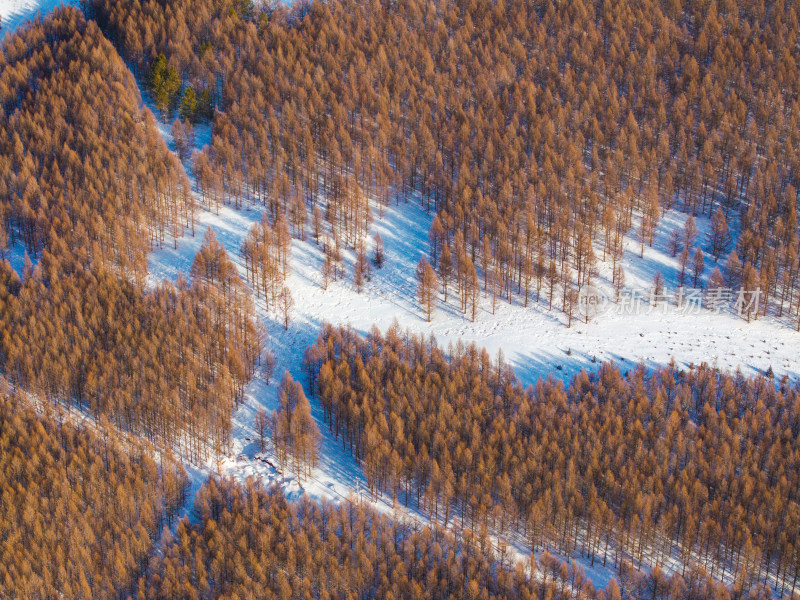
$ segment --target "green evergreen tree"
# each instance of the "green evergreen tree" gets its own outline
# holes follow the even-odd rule
[[[181,118],[186,121],[194,122],[196,121],[198,105],[197,96],[192,86],[188,86],[184,92],[179,111]]]
[[[149,74],[149,86],[157,107],[166,116],[180,89],[181,83],[178,73],[174,66],[168,65],[165,55],[162,53],[152,63]]]
[[[211,119],[213,115],[213,106],[210,92],[204,88],[200,94],[197,109],[197,118],[207,119]]]

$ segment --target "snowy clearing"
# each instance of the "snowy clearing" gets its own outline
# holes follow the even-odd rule
[[[358,295],[351,278],[352,252],[346,258],[348,276],[323,289],[321,271],[323,253],[311,239],[292,241],[292,272],[287,282],[296,303],[289,329],[285,331],[278,315],[257,301],[258,312],[270,336],[268,345],[276,355],[278,376],[285,367],[298,377],[304,349],[315,340],[320,323],[349,324],[365,335],[373,325],[384,331],[397,320],[404,329],[435,336],[439,343],[475,342],[493,354],[501,349],[524,383],[529,384],[550,373],[567,380],[582,368],[592,371],[600,361],[615,360],[623,370],[640,362],[652,367],[668,363],[673,358],[685,368],[705,361],[727,371],[739,368],[746,374],[762,373],[771,367],[777,376],[800,374],[800,366],[794,349],[800,337],[792,326],[769,315],[748,323],[729,306],[718,313],[701,307],[695,314],[685,314],[671,302],[653,306],[643,297],[636,315],[609,301],[606,312],[585,322],[575,321],[568,329],[565,316],[555,307],[548,312],[544,291],[539,303],[523,307],[520,302],[498,299],[494,315],[491,298],[484,294],[475,322],[461,312],[452,291],[446,305],[440,296],[432,322],[427,322],[416,298],[415,266],[420,256],[428,252],[427,234],[431,217],[414,203],[390,207],[372,226],[383,238],[387,262],[382,269],[373,269],[372,278]],[[202,209],[198,214],[195,238],[181,238],[175,251],[171,246],[152,251],[148,262],[152,280],[176,279],[179,273],[187,274],[206,227],[211,226],[234,262],[244,269],[238,250],[251,224],[261,217],[258,208],[233,209],[225,206],[218,215]],[[660,268],[669,289],[677,288],[678,263],[658,246],[674,226],[682,223],[682,215],[668,212],[653,248],[645,248],[643,259],[638,257],[638,241],[629,239],[625,260],[628,288],[647,294],[654,271]],[[597,288],[611,293],[602,269]]]
[[[306,348],[315,341],[321,323],[349,324],[364,335],[374,326],[384,331],[396,322],[412,331],[435,336],[439,343],[474,342],[494,354],[501,350],[526,385],[550,374],[568,381],[580,369],[593,370],[603,361],[614,360],[624,371],[641,362],[651,368],[674,360],[685,368],[705,361],[725,370],[741,369],[745,374],[762,373],[771,367],[776,376],[800,377],[800,364],[796,351],[800,336],[790,324],[769,316],[749,324],[729,309],[718,313],[703,309],[696,314],[684,314],[675,306],[652,307],[645,301],[638,314],[625,314],[614,306],[588,323],[575,322],[568,329],[565,316],[555,307],[548,311],[543,289],[541,301],[527,306],[499,299],[493,315],[491,298],[483,294],[476,321],[461,313],[454,293],[446,305],[440,296],[432,323],[427,323],[416,297],[415,269],[420,256],[428,254],[427,234],[433,217],[413,202],[387,208],[382,216],[376,205],[371,233],[381,233],[387,261],[382,269],[373,269],[371,280],[359,295],[352,284],[353,252],[345,253],[346,277],[322,289],[322,251],[312,240],[292,240],[292,271],[287,283],[296,304],[287,330],[278,313],[268,310],[262,299],[255,301],[258,314],[268,334],[267,346],[274,354],[277,365],[269,383],[261,373],[249,385],[245,402],[234,415],[233,441],[227,456],[204,465],[185,465],[192,482],[188,505],[211,472],[241,480],[251,476],[280,484],[289,499],[304,493],[315,499],[366,499],[366,481],[357,462],[327,430],[319,403],[311,398],[312,411],[323,435],[319,463],[312,477],[302,482],[294,473],[279,473],[271,452],[261,452],[253,421],[259,406],[271,410],[277,406],[277,383],[286,369],[311,393],[301,362]],[[171,240],[150,252],[148,265],[152,284],[165,278],[174,281],[182,273],[186,274],[209,226],[244,274],[239,248],[251,225],[260,219],[261,208],[246,205],[239,211],[223,206],[218,214],[199,208],[193,238],[187,231],[174,249]],[[667,250],[667,237],[672,229],[682,227],[686,216],[671,210],[660,220],[654,248],[645,247],[642,258],[636,234],[627,237],[624,264],[628,289],[645,292],[650,288],[655,270],[660,270],[670,291],[677,287],[679,265]],[[48,12],[62,0],[0,0],[1,36],[41,12]],[[603,588],[615,574],[612,565],[605,567],[578,559],[595,585]],[[405,508],[391,506],[390,498],[371,502],[373,506],[396,517],[425,521],[425,516]],[[597,287],[611,296],[610,265],[601,263]],[[9,253],[12,266],[21,273],[24,252],[16,245]],[[195,145],[200,146],[210,140],[210,126],[197,127]],[[704,244],[709,219],[698,219],[699,243]],[[169,125],[159,122],[159,128],[167,143],[171,144]],[[714,267],[709,256],[703,281]],[[519,559],[525,554],[514,548]],[[603,249],[594,248],[600,258]]]
[[[60,5],[72,5],[77,4],[77,0],[0,0],[0,27],[0,38],[7,32],[12,31],[28,20],[33,19],[39,12],[43,16],[51,11],[56,7]]]
[[[262,454],[253,424],[259,406],[272,410],[277,407],[277,385],[285,369],[311,393],[302,362],[306,348],[315,341],[322,322],[350,325],[364,335],[375,325],[383,332],[396,322],[414,332],[435,336],[439,343],[474,342],[493,354],[501,350],[525,385],[551,374],[567,381],[581,369],[595,370],[601,361],[614,360],[624,372],[640,363],[654,368],[674,360],[686,368],[706,361],[726,370],[740,369],[746,374],[762,373],[771,367],[777,376],[798,377],[800,368],[794,349],[800,338],[792,326],[769,315],[749,324],[729,307],[717,314],[704,308],[693,314],[684,314],[676,307],[663,304],[651,309],[645,299],[639,314],[622,314],[614,305],[588,323],[576,322],[568,329],[565,316],[556,308],[548,312],[545,297],[524,308],[519,301],[498,300],[494,315],[491,311],[491,298],[483,294],[478,315],[474,322],[460,311],[452,292],[446,305],[440,295],[432,322],[428,324],[416,298],[415,268],[420,256],[428,254],[427,234],[432,218],[415,202],[385,208],[382,218],[376,205],[371,233],[381,233],[386,257],[383,269],[373,269],[371,279],[359,295],[352,282],[353,251],[345,252],[346,276],[323,289],[321,269],[324,254],[311,238],[292,241],[291,272],[287,282],[296,304],[287,330],[277,312],[268,310],[262,299],[256,299],[256,310],[268,334],[267,347],[275,354],[275,371],[269,384],[260,373],[250,384],[245,402],[234,415],[233,441],[228,457],[207,468],[242,481],[251,475],[266,484],[279,483],[289,499],[306,493],[310,498],[338,501],[348,498],[369,501],[372,506],[395,517],[425,522],[429,517],[406,507],[392,506],[391,498],[368,499],[366,480],[357,462],[327,430],[319,403],[311,398],[312,412],[323,434],[319,463],[311,478],[301,482],[294,473],[279,473],[270,450]],[[206,229],[210,226],[244,276],[244,266],[239,250],[250,226],[261,218],[261,207],[247,205],[239,210],[223,206],[218,213],[198,209],[194,238],[186,234],[174,249],[171,240],[149,254],[150,283],[188,273]],[[653,248],[646,247],[640,259],[640,244],[635,235],[626,240],[625,264],[628,290],[648,291],[655,271],[662,271],[668,289],[677,288],[679,265],[666,251],[666,238],[674,227],[682,227],[686,216],[670,211],[661,221]],[[590,564],[587,558],[559,557],[579,562],[595,585],[603,588],[617,572],[612,565]],[[597,287],[611,296],[610,266],[601,264]],[[522,561],[526,554],[524,544],[508,539],[511,554]],[[701,244],[709,220],[698,219]],[[713,264],[706,268],[706,278],[713,268]]]

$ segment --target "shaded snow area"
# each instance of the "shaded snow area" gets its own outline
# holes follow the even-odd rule
[[[4,258],[9,261],[10,265],[18,275],[22,276],[24,271],[25,263],[26,249],[20,240],[15,240],[15,243],[11,244],[4,254]],[[38,263],[38,259],[28,255],[31,265],[34,266]]]
[[[651,368],[674,361],[687,368],[705,361],[727,370],[742,369],[747,375],[773,368],[776,375],[800,376],[800,365],[795,352],[800,336],[790,324],[768,315],[748,324],[730,306],[718,313],[702,308],[694,314],[665,303],[652,309],[644,299],[637,314],[625,314],[612,302],[589,323],[575,322],[568,329],[565,316],[555,308],[548,312],[545,298],[524,308],[519,301],[498,300],[494,315],[491,311],[491,298],[484,295],[475,321],[460,311],[457,297],[451,291],[446,305],[440,295],[432,322],[428,324],[416,298],[415,268],[420,256],[429,254],[427,235],[432,219],[415,201],[386,208],[382,217],[374,206],[372,233],[380,232],[387,258],[382,269],[373,268],[372,277],[359,295],[352,282],[353,251],[345,253],[346,277],[322,289],[322,252],[312,239],[292,241],[291,273],[287,282],[296,304],[287,331],[278,312],[268,310],[262,299],[256,299],[257,312],[268,334],[267,345],[277,359],[270,383],[259,373],[249,386],[246,401],[234,415],[234,432],[229,457],[208,468],[241,480],[253,475],[266,484],[277,482],[290,499],[304,493],[315,499],[359,498],[398,518],[428,519],[412,509],[391,506],[391,499],[368,499],[365,479],[357,462],[327,430],[319,402],[312,397],[302,365],[305,349],[314,342],[322,323],[349,324],[364,335],[375,325],[383,332],[396,321],[411,331],[435,336],[441,346],[455,341],[474,342],[493,354],[501,349],[525,385],[551,373],[567,381],[581,369],[595,370],[601,361],[614,360],[624,372],[641,361]],[[285,369],[303,384],[323,436],[319,464],[311,478],[301,482],[294,473],[279,473],[270,450],[262,454],[253,423],[259,406],[272,410],[277,407],[277,385]],[[245,276],[239,248],[251,225],[261,218],[260,207],[246,206],[239,210],[224,206],[217,214],[204,209],[198,210],[194,238],[186,234],[175,249],[170,241],[149,255],[150,283],[188,273],[207,226],[211,228]],[[666,249],[669,231],[684,224],[685,216],[671,211],[662,219],[653,248],[645,247],[643,258],[635,234],[626,241],[625,266],[628,291],[649,290],[656,269],[662,272],[668,289],[677,288],[679,265]],[[597,587],[603,587],[615,574],[614,568],[574,557]],[[601,265],[596,287],[611,297],[610,265]],[[708,221],[698,219],[698,243],[704,244]],[[511,542],[511,551],[523,558],[524,547]],[[713,258],[707,257],[706,278],[713,268]],[[603,248],[596,247],[599,258]]]
[[[34,18],[39,13],[43,16],[51,11],[57,6],[62,5],[77,4],[77,0],[0,0],[0,39],[5,33],[15,29],[25,22]]]
[[[718,314],[706,309],[688,315],[673,305],[650,308],[644,300],[638,314],[622,314],[615,304],[592,320],[566,327],[566,317],[555,308],[548,312],[545,298],[524,308],[519,301],[498,300],[495,315],[491,311],[491,298],[484,296],[475,323],[460,311],[457,297],[451,292],[446,305],[440,296],[431,324],[427,322],[416,298],[415,268],[420,256],[428,254],[427,233],[433,218],[414,202],[388,207],[381,218],[375,206],[372,233],[379,232],[384,242],[386,261],[382,269],[373,268],[372,277],[359,295],[352,282],[353,251],[346,253],[346,277],[323,288],[321,269],[324,254],[311,238],[292,241],[291,273],[287,282],[296,303],[288,330],[277,312],[268,310],[262,299],[256,299],[256,310],[268,334],[267,345],[277,359],[272,380],[267,383],[261,373],[250,383],[245,404],[234,414],[234,433],[229,458],[209,468],[242,480],[249,476],[260,477],[264,483],[279,482],[289,498],[304,493],[315,499],[366,498],[366,481],[358,464],[328,432],[319,403],[312,397],[302,365],[305,349],[316,340],[321,323],[349,324],[364,335],[375,325],[383,332],[397,320],[404,329],[435,336],[439,343],[474,342],[494,354],[501,349],[523,382],[529,385],[551,373],[567,381],[581,369],[592,370],[608,359],[618,363],[623,372],[641,362],[652,368],[674,360],[686,367],[706,361],[728,370],[740,368],[749,375],[772,367],[776,375],[798,376],[800,365],[795,352],[800,336],[790,325],[770,316],[748,323],[729,307]],[[273,455],[261,453],[253,425],[258,406],[271,410],[277,407],[277,385],[285,369],[304,385],[323,437],[319,465],[310,479],[301,482],[293,473],[279,473]],[[244,275],[244,265],[239,251],[250,226],[261,218],[261,208],[249,206],[238,210],[223,206],[217,214],[201,208],[197,213],[195,235],[179,239],[177,250],[169,243],[151,252],[148,263],[152,284],[164,278],[175,280],[180,272],[187,275],[206,228],[210,226]],[[666,240],[673,227],[683,227],[684,215],[669,212],[662,221],[653,248],[646,247],[640,259],[640,244],[634,235],[627,241],[625,263],[628,290],[649,289],[656,268],[663,273],[668,288],[677,286],[679,264],[666,251]],[[596,585],[602,586],[614,575],[613,569],[595,565],[583,565]],[[421,519],[426,517],[390,505],[391,500],[372,502],[376,508]],[[597,288],[612,294],[606,266],[601,266]],[[707,222],[698,221],[700,244]],[[706,277],[713,269],[713,258],[707,258]]]

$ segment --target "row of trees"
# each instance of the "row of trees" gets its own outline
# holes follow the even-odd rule
[[[192,266],[191,280],[147,286],[146,252],[169,235],[176,239],[193,223],[193,204],[189,182],[178,160],[166,149],[150,111],[143,110],[134,79],[100,29],[74,8],[62,8],[4,37],[0,55],[0,221],[10,244],[21,244],[39,263],[27,259],[21,279],[4,260],[0,266],[0,366],[9,379],[43,398],[79,406],[98,420],[105,416],[120,429],[139,434],[160,447],[172,449],[194,461],[225,450],[230,430],[230,414],[260,358],[261,334],[255,323],[252,295],[210,231]]]
[[[263,413],[257,414],[257,428],[268,428],[272,445],[280,467],[283,471],[290,467],[302,478],[310,476],[317,462],[321,434],[311,414],[310,404],[303,391],[301,384],[293,380],[290,373],[286,371],[279,385],[278,394],[278,409],[268,416]],[[262,451],[265,445],[262,440]]]
[[[621,262],[624,236],[636,232],[642,245],[651,244],[663,211],[670,208],[737,221],[736,259],[729,276],[740,279],[749,267],[765,299],[762,310],[800,312],[800,271],[797,215],[800,132],[798,14],[795,4],[725,0],[689,5],[664,0],[554,2],[418,1],[405,2],[341,0],[242,13],[237,1],[92,0],[92,10],[126,57],[144,70],[162,51],[185,85],[209,90],[216,107],[212,143],[196,160],[195,172],[212,197],[238,203],[243,194],[288,213],[304,202],[309,213],[320,207],[335,229],[342,226],[340,203],[359,195],[340,192],[355,188],[383,203],[415,197],[438,214],[430,235],[434,268],[445,245],[456,261],[465,253],[495,297],[526,301],[546,283],[566,312],[577,289],[595,278],[600,244],[604,260],[611,260],[614,283],[625,280]],[[704,249],[720,259],[728,249],[715,238]],[[357,235],[357,219],[349,222],[346,236]]]
[[[279,218],[274,224],[270,223],[268,215],[264,213],[261,220],[253,225],[244,240],[240,251],[244,259],[247,278],[256,292],[257,296],[263,295],[268,308],[272,305],[277,305],[280,294],[289,271],[289,259],[291,251],[291,239],[287,223],[284,218]]]
[[[174,284],[165,282],[146,292],[108,270],[79,268],[65,276],[58,260],[47,252],[22,283],[6,261],[0,264],[0,330],[6,332],[0,342],[2,368],[10,379],[41,397],[86,409],[96,420],[105,416],[121,429],[141,435],[158,446],[170,448],[189,460],[203,460],[226,449],[231,427],[230,416],[235,404],[243,399],[244,388],[260,358],[261,333],[256,325],[252,295],[210,230],[192,265],[192,282],[182,277]]]
[[[161,244],[169,235],[175,240],[182,235],[185,227],[193,227],[194,205],[189,182],[178,160],[166,149],[150,112],[142,109],[136,83],[124,63],[94,22],[86,22],[78,10],[59,10],[45,20],[32,23],[4,37],[0,54],[0,184],[0,222],[3,232],[3,251],[7,244],[22,244],[31,257],[38,258],[46,248],[62,256],[75,254],[81,264],[93,263],[118,270],[140,282],[146,274],[146,253],[153,244]]]
[[[63,414],[42,415],[36,412],[3,381],[0,396],[0,504],[3,508],[0,518],[0,585],[4,599],[117,599],[133,592],[154,550],[154,543],[165,525],[171,525],[176,511],[184,505],[187,481],[183,468],[168,456],[163,456],[159,465],[150,458],[151,449],[131,438],[122,445],[113,440],[111,427],[98,433],[72,425]]]
[[[455,536],[442,529],[389,519],[364,506],[349,501],[336,505],[312,502],[305,497],[294,503],[287,502],[279,489],[265,490],[250,479],[243,487],[229,481],[212,480],[197,494],[194,510],[196,521],[183,520],[178,524],[175,539],[165,543],[153,563],[147,582],[146,598],[198,599],[266,597],[287,600],[294,598],[333,598],[474,599],[541,600],[647,598],[669,600],[700,598],[730,599],[727,589],[712,582],[701,569],[668,578],[658,569],[645,576],[626,563],[617,580],[612,580],[603,591],[596,590],[579,565],[563,563],[545,552],[536,560],[517,562],[505,546],[494,550],[487,540],[467,531]],[[754,598],[768,598],[768,591],[750,595]]]
[[[496,362],[474,346],[440,349],[435,342],[391,328],[384,337],[377,331],[362,339],[351,329],[325,326],[304,361],[331,431],[362,464],[372,495],[386,495],[429,513],[432,519],[506,536],[523,535],[530,549],[555,548],[564,553],[579,551],[591,560],[618,565],[626,556],[637,566],[660,566],[676,560],[682,573],[696,563],[741,591],[762,580],[780,593],[795,592],[800,574],[800,527],[797,444],[800,439],[800,387],[759,377],[722,374],[704,366],[685,372],[671,366],[648,373],[641,367],[624,375],[612,364],[603,364],[596,375],[579,374],[567,388],[554,379],[541,380],[534,388],[524,389],[500,356]]]
[[[456,254],[451,253],[449,245],[440,243],[443,232],[439,220],[434,220],[430,238],[432,248],[437,259],[437,268],[433,268],[426,257],[421,257],[416,272],[418,301],[430,322],[440,295],[447,304],[450,291],[458,295],[461,310],[475,321],[482,290],[491,302],[492,315],[500,299],[507,295],[504,279],[490,262],[473,263],[460,235],[456,235]],[[711,310],[725,310],[723,297],[745,298],[749,301],[737,311],[749,321],[751,317],[766,315],[769,303],[757,270],[750,264],[742,265],[735,250],[728,255],[724,275],[719,266],[714,266],[705,282],[706,258],[698,239],[698,229],[694,218],[689,214],[682,227],[672,229],[668,237],[667,250],[678,259],[678,284],[680,288],[704,289],[708,298],[704,305]],[[530,296],[536,301],[545,300],[551,309],[555,301],[567,317],[569,327],[578,312],[579,286],[562,286],[559,294],[559,270],[555,260],[546,265],[538,259],[533,269],[520,274],[526,305]],[[610,247],[612,282],[615,302],[619,302],[625,286],[625,274],[622,265],[622,234],[609,231],[604,235]],[[712,216],[710,229],[706,235],[710,251],[716,263],[722,252],[730,243],[730,232],[721,208]],[[777,316],[782,317],[787,303],[790,314],[794,309],[795,300],[790,287],[782,286],[778,292]],[[664,275],[658,270],[654,274],[650,291],[655,304],[666,295]],[[596,274],[596,261],[592,258],[584,267],[589,270],[589,278],[583,281],[588,285]],[[593,249],[588,244],[585,251],[593,257]],[[758,302],[749,302],[757,294]],[[481,261],[488,256],[488,252],[481,255]],[[588,320],[590,315],[585,312],[582,316]],[[800,317],[796,323],[800,330]]]

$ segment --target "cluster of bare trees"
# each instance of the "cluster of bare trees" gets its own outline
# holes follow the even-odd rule
[[[523,532],[531,549],[554,548],[566,554],[577,550],[591,560],[619,565],[626,556],[637,566],[662,566],[675,559],[683,571],[700,564],[714,578],[732,580],[736,589],[746,590],[758,581],[775,586],[778,593],[795,593],[800,570],[799,454],[800,388],[788,382],[721,374],[706,366],[683,372],[672,366],[647,373],[643,367],[623,375],[613,364],[603,364],[596,375],[579,374],[567,388],[551,378],[525,390],[500,356],[496,362],[475,346],[441,349],[432,341],[393,329],[361,338],[351,329],[326,325],[307,354],[306,365],[331,431],[362,464],[372,494],[386,495],[427,512],[439,521],[505,536]]]
[[[285,287],[284,283],[289,272],[289,261],[291,250],[291,238],[286,220],[280,217],[274,224],[270,224],[266,212],[260,222],[253,225],[243,243],[241,249],[241,253],[244,258],[247,279],[256,291],[257,296],[263,295],[268,308],[272,306],[279,307],[281,295]]]
[[[492,299],[543,300],[572,315],[578,288],[592,282],[600,256],[611,261],[615,288],[624,286],[623,238],[638,235],[641,253],[651,243],[666,208],[737,221],[736,259],[720,267],[738,286],[755,285],[766,297],[761,310],[800,316],[800,267],[796,211],[800,159],[798,49],[798,12],[795,4],[737,0],[685,6],[666,0],[552,2],[394,2],[343,0],[262,11],[242,11],[237,0],[160,2],[93,0],[93,11],[126,56],[143,70],[163,51],[185,86],[208,91],[217,109],[211,146],[199,156],[195,167],[205,196],[238,204],[243,195],[301,219],[317,210],[352,239],[361,220],[340,209],[340,201],[356,206],[347,190],[359,189],[383,204],[415,197],[439,216],[431,253],[434,268],[444,245],[456,260],[465,251]],[[719,260],[732,248],[717,233],[702,249]],[[472,278],[468,277],[461,308],[472,313]]]
[[[286,283],[286,279],[289,274],[289,261],[291,253],[291,235],[285,219],[280,214],[272,225],[268,215],[264,213],[260,222],[253,225],[242,244],[240,251],[244,259],[247,280],[255,290],[257,298],[263,296],[267,309],[272,309],[280,314],[287,330],[291,319],[294,303],[290,290]]]
[[[318,460],[318,451],[321,435],[317,426],[311,415],[310,406],[300,383],[294,381],[288,371],[286,371],[279,386],[278,396],[279,408],[268,417],[267,423],[271,431],[272,442],[280,467],[284,470],[291,466],[301,479],[310,475]]]
[[[436,299],[438,292],[436,285],[432,285],[432,294],[424,293],[430,285],[424,283],[423,278],[432,283],[440,283],[445,304],[448,300],[448,293],[451,289],[459,298],[460,310],[474,321],[476,317],[481,293],[481,280],[477,266],[463,242],[463,235],[456,233],[454,247],[452,251],[437,215],[434,219],[429,235],[429,239],[433,258],[436,263],[436,269],[424,277],[430,266],[425,258],[425,266],[420,262],[417,274],[419,284],[418,295],[430,321],[431,305]],[[489,263],[481,264],[483,275],[483,290],[491,292],[493,313],[502,284],[497,272]],[[530,286],[530,280],[526,280],[525,286]]]

